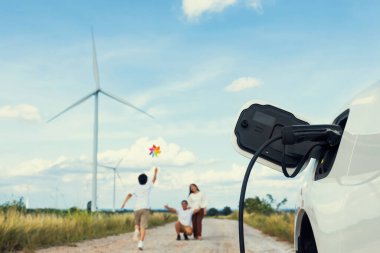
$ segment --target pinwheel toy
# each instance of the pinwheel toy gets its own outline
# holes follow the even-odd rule
[[[158,157],[158,153],[159,154],[161,153],[160,148],[160,146],[153,145],[151,148],[149,148],[150,153],[148,154],[153,157]]]

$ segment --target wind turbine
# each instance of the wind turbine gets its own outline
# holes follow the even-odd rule
[[[115,212],[115,206],[116,188],[116,175],[117,175],[123,187],[124,187],[124,185],[121,178],[119,172],[118,174],[117,168],[118,168],[120,164],[123,159],[124,158],[120,159],[118,163],[114,167],[100,164],[98,165],[101,167],[112,170],[113,172],[113,212]]]
[[[92,92],[68,107],[47,121],[50,122],[58,117],[67,111],[73,108],[82,103],[93,96],[95,101],[94,106],[94,121],[93,144],[93,162],[92,185],[92,194],[91,211],[96,211],[97,207],[97,172],[98,156],[97,158],[98,150],[98,97],[100,93],[108,97],[132,108],[146,115],[151,118],[155,118],[153,116],[144,111],[125,100],[121,98],[114,96],[100,88],[99,70],[97,60],[94,33],[91,29],[92,34],[93,54],[93,68],[95,83],[95,91]]]

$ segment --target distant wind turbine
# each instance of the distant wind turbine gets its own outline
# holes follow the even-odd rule
[[[113,172],[113,212],[115,212],[115,207],[116,189],[116,175],[117,175],[123,187],[124,187],[124,185],[120,176],[120,175],[117,170],[120,164],[123,159],[124,158],[120,159],[118,163],[114,167],[100,164],[98,165],[101,167],[112,170]]]
[[[79,100],[70,106],[47,121],[48,122],[52,121],[67,111],[73,108],[82,103],[94,95],[95,100],[94,109],[94,131],[93,136],[94,140],[93,145],[93,163],[92,186],[92,192],[91,211],[96,211],[97,207],[97,172],[98,156],[97,158],[98,150],[98,100],[99,92],[110,98],[130,107],[146,115],[151,118],[155,118],[153,116],[144,111],[123,99],[115,96],[101,89],[100,86],[99,72],[96,54],[96,49],[95,44],[94,33],[92,29],[93,58],[93,68],[95,83],[96,90]]]

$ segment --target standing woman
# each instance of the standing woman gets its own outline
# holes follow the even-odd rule
[[[200,240],[202,239],[202,220],[203,218],[206,214],[207,210],[206,205],[207,207],[207,200],[205,195],[201,192],[196,184],[191,184],[189,188],[189,193],[188,200],[189,206],[193,209],[198,209],[199,211],[193,214],[192,218],[193,232],[194,238]]]

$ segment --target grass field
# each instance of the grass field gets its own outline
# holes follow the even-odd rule
[[[260,230],[265,234],[279,238],[279,239],[293,243],[294,227],[294,213],[284,213],[280,212],[269,215],[257,214],[254,213],[250,214],[244,214],[244,220],[246,224]],[[238,211],[235,211],[230,215],[224,218],[238,220]]]
[[[133,231],[134,225],[133,214],[107,214],[101,213],[89,214],[83,211],[78,211],[62,215],[41,213],[29,214],[22,213],[12,210],[5,212],[0,212],[0,252],[12,252],[18,250],[22,250],[31,252],[35,249],[58,245],[68,244],[88,239],[91,239]],[[166,213],[155,213],[150,216],[149,227],[162,225],[174,220],[174,217]]]

